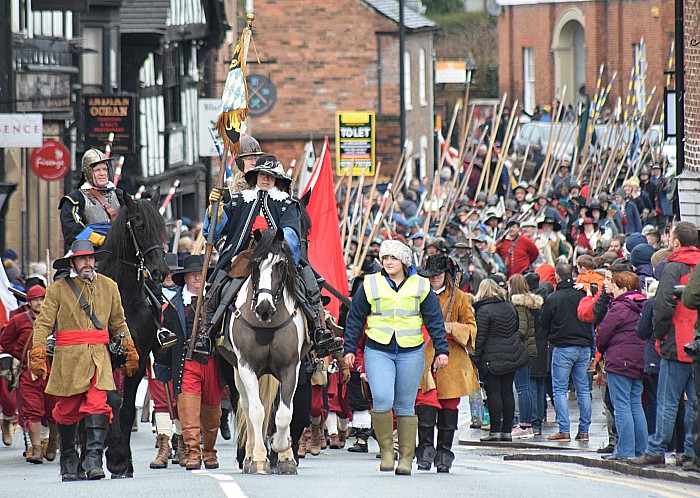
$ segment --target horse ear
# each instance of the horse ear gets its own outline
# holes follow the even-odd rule
[[[129,208],[134,202],[132,195],[125,193],[124,198],[124,202],[126,207]]]
[[[284,232],[282,229],[278,228],[275,236],[278,241],[284,241]]]
[[[311,191],[313,189],[310,189],[301,197],[300,202],[304,207],[307,207],[310,201]]]
[[[151,196],[151,201],[157,206],[159,205],[160,195],[160,186],[157,186],[152,189]]]
[[[253,236],[256,243],[260,242],[260,241],[262,237],[262,231],[258,229],[257,228],[254,232]]]

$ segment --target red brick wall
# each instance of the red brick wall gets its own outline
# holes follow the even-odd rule
[[[617,79],[608,99],[609,106],[613,107],[619,94],[625,99],[631,70],[634,62],[634,46],[643,37],[646,45],[647,73],[647,93],[656,84],[657,90],[649,112],[651,114],[656,103],[662,95],[665,82],[664,71],[668,62],[668,55],[673,37],[673,0],[615,0],[603,2],[546,3],[505,7],[498,21],[499,39],[499,84],[501,92],[508,92],[509,100],[523,98],[523,70],[522,51],[524,47],[533,47],[535,60],[535,83],[536,103],[541,104],[550,103],[554,97],[555,88],[554,59],[552,48],[555,25],[562,13],[572,7],[582,10],[584,18],[586,73],[586,86],[589,94],[593,94],[600,65],[605,64],[603,84],[607,84],[614,70],[618,71]],[[567,95],[572,95],[573,89],[567,89]]]
[[[700,24],[700,0],[684,0],[685,72],[685,169],[696,173],[700,172],[700,48],[697,44],[700,34],[697,29]]]

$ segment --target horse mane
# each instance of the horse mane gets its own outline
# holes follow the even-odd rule
[[[134,268],[119,263],[119,260],[133,262],[137,262],[136,252],[127,223],[129,219],[138,223],[141,234],[139,243],[143,249],[158,244],[164,243],[166,239],[166,226],[163,218],[160,214],[156,205],[147,195],[139,199],[128,200],[121,208],[105,240],[102,250],[108,252],[110,257],[102,259],[99,266],[100,273],[104,274],[116,281],[122,280],[126,274],[134,276],[136,273]]]
[[[287,266],[288,270],[286,275],[285,288],[289,295],[296,299],[297,277],[297,272],[291,252],[285,241],[277,238],[276,230],[270,229],[261,232],[261,237],[254,247],[252,257],[250,261],[251,270],[267,257],[270,253],[275,254],[282,254],[288,262]]]

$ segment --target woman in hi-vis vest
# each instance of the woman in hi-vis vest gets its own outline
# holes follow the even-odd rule
[[[365,369],[373,397],[372,421],[381,454],[380,471],[394,471],[393,430],[392,408],[396,411],[399,446],[399,461],[395,471],[396,475],[410,475],[415,449],[418,420],[415,414],[415,397],[424,369],[423,337],[421,328],[424,324],[432,339],[435,350],[434,368],[444,368],[448,362],[449,348],[441,309],[438,300],[427,279],[418,275],[412,264],[411,250],[399,240],[388,240],[381,243],[379,255],[383,268],[380,272],[365,277],[363,285],[355,293],[346,323],[344,352],[347,364],[352,368],[359,339],[366,324]]]

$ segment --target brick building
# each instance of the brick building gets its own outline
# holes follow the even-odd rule
[[[258,89],[265,88],[266,102],[259,108],[251,107],[248,120],[249,130],[261,143],[265,150],[277,155],[286,166],[302,156],[304,144],[312,138],[318,152],[324,136],[329,135],[334,155],[335,120],[337,111],[374,111],[376,115],[376,159],[383,162],[382,176],[391,174],[400,156],[400,143],[398,0],[339,0],[331,2],[319,2],[312,0],[286,0],[283,6],[277,0],[258,0],[246,3],[255,11],[254,39],[261,64],[257,64],[255,52],[251,49],[248,58],[249,94],[259,94]],[[406,115],[406,138],[411,141],[415,172],[427,172],[433,161],[433,36],[437,28],[434,23],[417,12],[405,7]],[[255,79],[256,86],[250,87],[251,78]],[[225,50],[229,56],[231,48],[226,46]]]
[[[624,0],[563,2],[555,0],[497,0],[503,8],[498,20],[499,44],[499,86],[501,92],[507,92],[510,100],[518,99],[529,112],[536,105],[550,104],[566,84],[566,102],[577,103],[580,99],[579,90],[583,84],[590,97],[594,92],[600,64],[606,65],[602,84],[608,82],[614,70],[619,72],[608,100],[608,106],[612,106],[619,96],[626,97],[630,72],[636,60],[647,59],[647,74],[645,84],[648,93],[654,85],[658,87],[652,107],[662,95],[670,48],[674,35],[674,4],[672,0]]]

